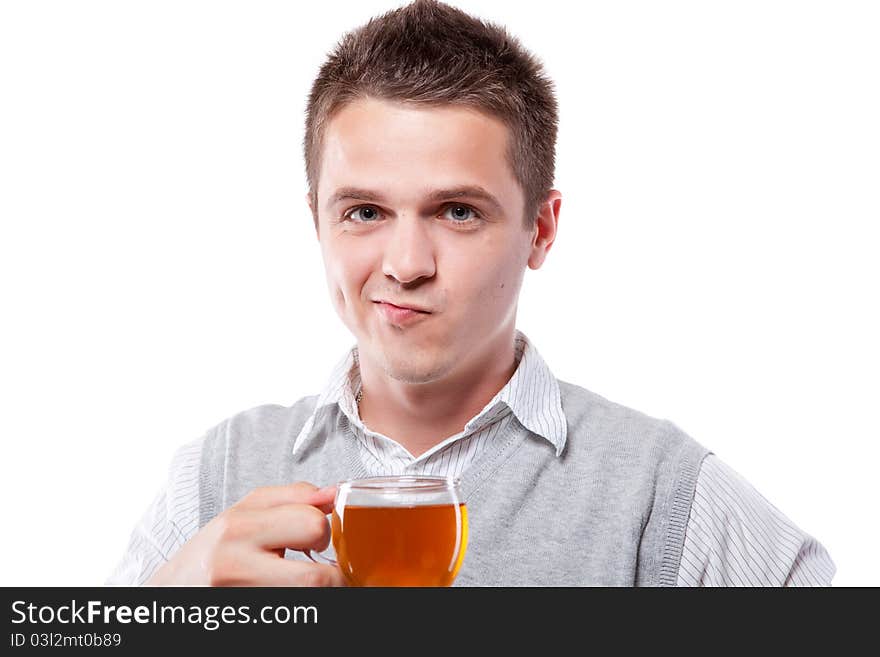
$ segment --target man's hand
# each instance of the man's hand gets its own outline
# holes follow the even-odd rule
[[[255,489],[239,502],[218,515],[194,536],[147,581],[146,585],[272,586],[345,586],[345,581],[338,567],[283,559],[285,548],[323,550],[329,545],[331,534],[326,514],[330,512],[335,493],[335,487],[320,489],[305,481],[288,485]]]

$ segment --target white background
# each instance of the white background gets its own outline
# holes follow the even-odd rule
[[[286,404],[319,390],[334,363],[354,342],[330,306],[305,194],[301,146],[304,103],[317,66],[343,32],[396,5],[388,2],[3,2],[0,6],[0,272],[3,314],[0,343],[2,552],[0,585],[101,585],[120,556],[131,529],[160,486],[173,450],[233,413],[264,403]],[[557,185],[564,195],[558,239],[543,269],[527,272],[518,321],[558,377],[655,416],[671,419],[746,477],[766,498],[827,547],[838,568],[837,585],[880,585],[877,546],[880,332],[877,285],[880,208],[880,19],[874,2],[564,2],[460,1],[458,7],[505,24],[542,58],[558,87],[561,109]]]

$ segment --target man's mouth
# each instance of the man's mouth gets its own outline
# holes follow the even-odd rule
[[[419,321],[425,319],[432,314],[428,311],[410,307],[397,305],[389,302],[381,301],[373,301],[380,313],[389,323],[399,326],[409,325]]]
[[[429,310],[423,306],[417,304],[401,303],[397,303],[387,300],[374,300],[374,303],[377,303],[381,305],[386,305],[394,308],[398,308],[404,310],[410,310],[423,313],[430,314]]]

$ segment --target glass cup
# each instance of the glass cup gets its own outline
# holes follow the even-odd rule
[[[413,475],[401,475],[343,481],[338,484],[331,520],[332,541],[336,554],[336,561],[321,557],[329,563],[339,566],[350,586],[421,587],[444,587],[452,584],[461,566],[466,550],[468,534],[467,509],[461,498],[458,479]],[[308,557],[315,561],[310,551],[305,551]]]

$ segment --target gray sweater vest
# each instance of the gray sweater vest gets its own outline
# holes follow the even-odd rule
[[[506,434],[471,465],[461,478],[461,491],[469,513],[469,544],[455,586],[675,586],[683,544],[700,465],[709,452],[670,421],[656,419],[607,400],[583,388],[559,380],[563,408],[568,422],[565,450],[557,458],[554,446],[513,419]],[[319,410],[312,439],[293,457],[293,442],[313,410],[318,396],[309,396],[288,407],[267,404],[236,415],[211,430],[204,441],[200,475],[200,527],[255,488],[303,480],[321,486],[366,475],[346,417],[335,405]]]

